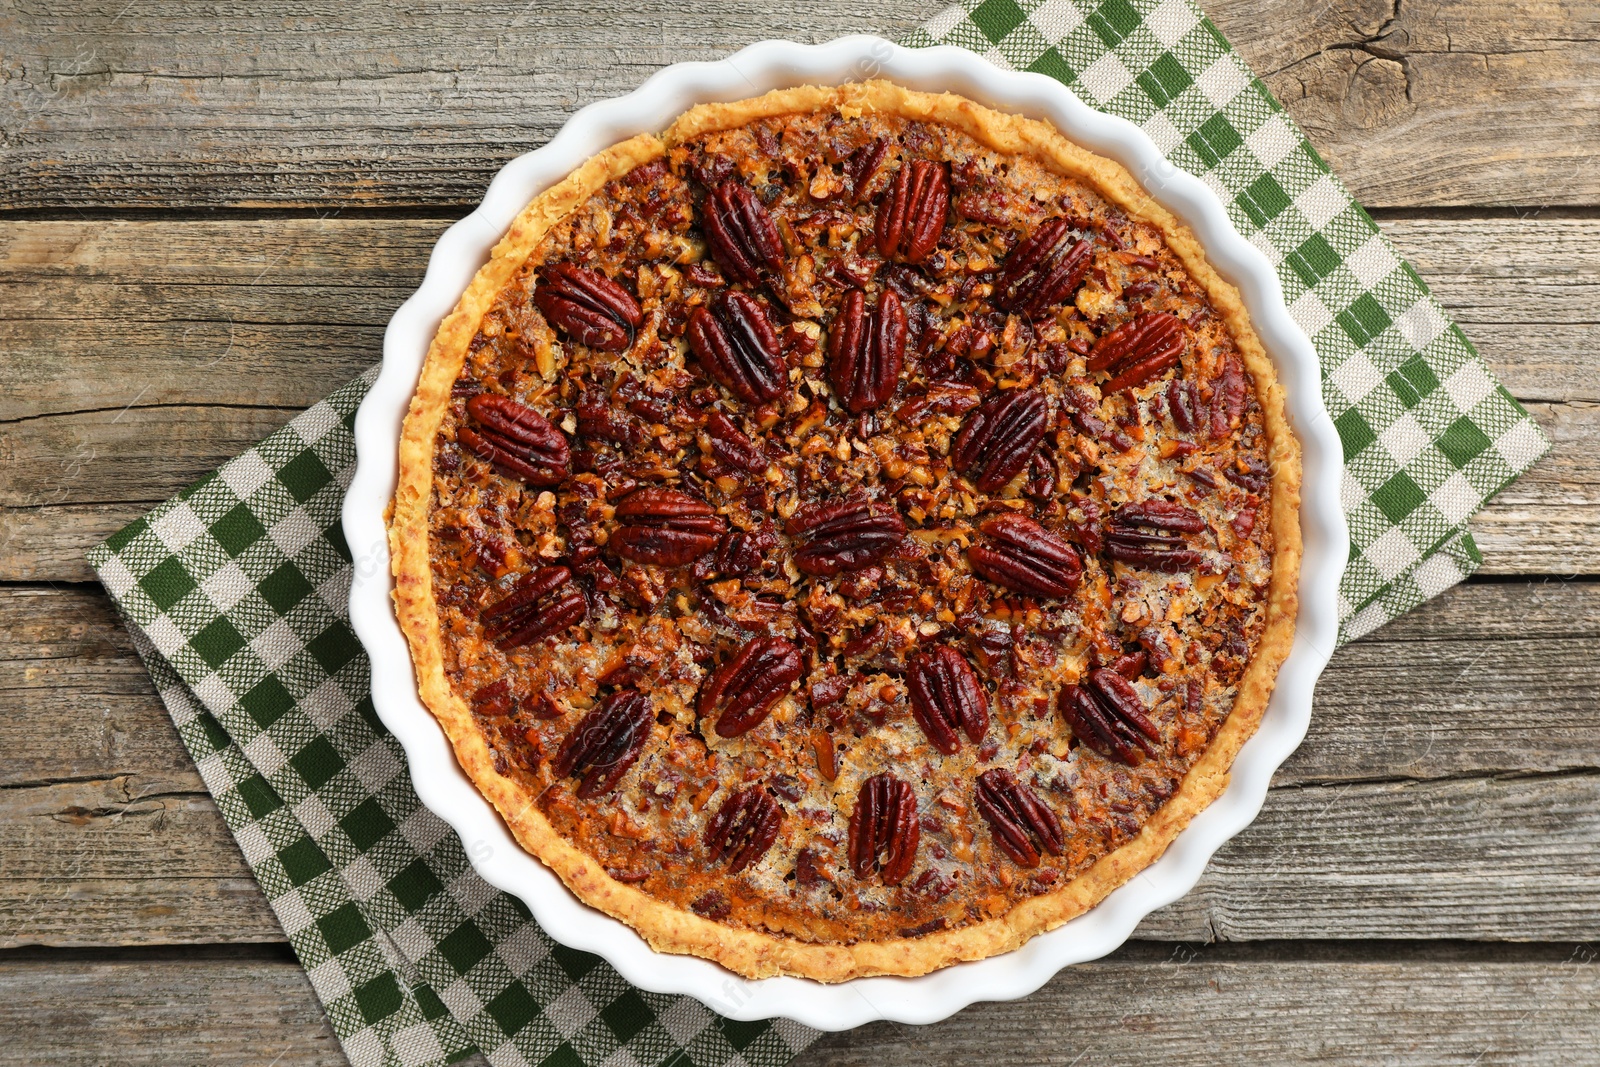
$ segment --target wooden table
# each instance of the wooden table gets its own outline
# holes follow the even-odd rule
[[[245,15],[134,0],[65,0],[53,5],[0,4],[0,742],[0,1055],[4,1063],[343,1063],[307,982],[83,558],[84,550],[376,361],[385,320],[418,282],[436,235],[469,210],[502,162],[545,141],[578,106],[628,90],[659,66],[773,36],[815,41],[862,29],[895,36],[939,8],[940,0],[677,3],[537,2],[398,10],[372,0],[253,4]],[[1474,0],[1213,0],[1210,12],[1557,443],[1553,453],[1472,523],[1487,560],[1480,576],[1336,656],[1320,687],[1311,737],[1282,771],[1258,823],[1224,849],[1190,897],[1150,917],[1121,952],[1066,972],[1025,1002],[976,1007],[930,1030],[880,1024],[823,1040],[800,1064],[1129,1063],[1600,1063],[1600,1054],[1600,568],[1600,4]]]

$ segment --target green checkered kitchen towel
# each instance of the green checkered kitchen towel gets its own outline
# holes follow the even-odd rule
[[[778,1067],[816,1036],[798,1024],[730,1022],[691,1000],[636,991],[599,959],[552,943],[515,899],[488,886],[472,870],[459,840],[412,792],[401,750],[374,716],[367,688],[369,665],[345,618],[352,563],[339,529],[340,504],[353,467],[352,415],[373,379],[370,371],[249,451],[91,551],[91,560],[121,611],[183,738],[308,973],[353,1064],[443,1064],[481,1050],[492,1064],[653,1065],[668,1063]],[[909,36],[908,45],[961,44],[1004,66],[1053,74],[1093,105],[1138,122],[1175,164],[1204,177],[1229,205],[1234,222],[1277,264],[1293,314],[1313,339],[1323,362],[1326,400],[1343,440],[1348,469],[1343,495],[1352,530],[1351,565],[1342,589],[1342,638],[1353,639],[1462,579],[1480,559],[1464,521],[1546,449],[1546,441],[1257,80],[1188,0],[986,0],[946,11]]]

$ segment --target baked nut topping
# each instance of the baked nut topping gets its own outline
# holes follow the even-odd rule
[[[633,332],[641,325],[642,313],[637,303],[627,291],[600,273],[567,263],[557,263],[544,268],[534,292],[534,301],[549,323],[577,342],[600,351],[623,351],[632,344]]]
[[[745,974],[913,974],[1006,949],[1083,911],[1149,862],[1221,788],[1234,754],[1256,725],[1293,630],[1298,459],[1270,370],[1241,307],[1187,235],[1120,170],[1035,123],[877,82],[696,109],[664,135],[619,144],[533,203],[439,335],[406,426],[394,524],[397,608],[413,649],[424,700],[445,725],[463,765],[519,836],[585,900],[635,925],[657,947],[709,956]]]
[[[920,826],[915,793],[907,783],[885,772],[869,778],[862,785],[849,824],[848,852],[851,870],[858,879],[869,879],[876,875],[884,885],[893,886],[903,881],[914,865],[920,834]]]

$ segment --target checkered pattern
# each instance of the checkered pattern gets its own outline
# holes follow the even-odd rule
[[[1324,399],[1342,440],[1347,468],[1342,497],[1351,528],[1351,556],[1341,589],[1341,640],[1352,641],[1471,574],[1482,560],[1465,524],[1470,515],[1541,456],[1549,444],[1528,415],[1492,377],[1473,347],[1325,164],[1263,84],[1253,76],[1210,21],[1187,0],[972,0],[942,13],[907,38],[908,45],[954,44],[975,50],[1000,67],[1045,73],[1066,83],[1089,104],[1137,123],[1172,163],[1204,179],[1223,200],[1235,225],[1277,268],[1292,315],[1313,340],[1323,366]]]
[[[109,539],[89,557],[121,611],[182,736],[318,992],[353,1064],[444,1064],[481,1049],[494,1064],[642,1066],[669,1063],[779,1067],[816,1036],[793,1023],[730,1023],[692,1001],[633,990],[599,959],[553,944],[516,901],[476,877],[457,837],[415,797],[399,746],[375,717],[367,688],[369,664],[345,617],[354,561],[339,529],[339,509],[355,458],[350,423],[374,375],[370,371],[223,468]],[[1360,635],[1459,580],[1479,562],[1464,520],[1546,448],[1543,438],[1396,254],[1212,26],[1186,1],[987,0],[946,11],[910,37],[909,44],[957,43],[1001,64],[1056,75],[1092,104],[1138,121],[1173,161],[1207,179],[1229,205],[1236,224],[1277,264],[1295,316],[1313,338],[1323,362],[1326,398],[1345,445],[1352,554],[1341,607],[1345,640]]]
[[[473,872],[458,836],[419,802],[410,784],[402,751],[375,716],[368,691],[369,662],[348,624],[346,603],[354,565],[339,526],[339,510],[354,462],[352,418],[374,375],[370,371],[223,468],[94,549],[91,559],[128,623],[158,689],[355,1064],[445,1064],[481,1048],[496,1067],[525,1064],[634,1066],[668,1063],[778,1067],[815,1036],[797,1024],[731,1023],[687,999],[638,992],[596,957],[559,946],[543,935],[519,901],[489,886]]]

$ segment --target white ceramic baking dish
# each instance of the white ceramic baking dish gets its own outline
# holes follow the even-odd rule
[[[1234,229],[1218,199],[1202,181],[1173,167],[1135,125],[1090,109],[1060,83],[1042,75],[1002,71],[972,52],[954,47],[906,49],[874,36],[851,36],[813,47],[780,41],[759,42],[719,62],[681,63],[665,68],[629,95],[584,107],[547,146],[510,161],[495,177],[479,209],[449,229],[436,244],[422,286],[393,316],[386,333],[381,374],[356,416],[358,467],[344,505],[343,526],[358,560],[350,599],[351,623],[371,656],[375,710],[405,748],[419,798],[458,832],[476,868],[488,882],[522,899],[551,938],[603,957],[634,985],[657,992],[690,995],[724,1016],[742,1020],[785,1017],[819,1029],[840,1030],[878,1019],[929,1024],[980,1000],[1006,1000],[1032,993],[1066,965],[1101,957],[1123,944],[1142,917],[1191,890],[1215,850],[1250,823],[1263,804],[1272,774],[1301,741],[1308,725],[1314,684],[1335,646],[1336,593],[1349,545],[1340,500],[1342,449],[1322,402],[1317,354],[1285,308],[1277,275],[1264,256]],[[1047,120],[1083,146],[1121,162],[1164,207],[1194,229],[1214,266],[1238,288],[1277,370],[1304,453],[1303,562],[1296,640],[1259,731],[1240,751],[1227,791],[1188,826],[1161,858],[1086,914],[1006,954],[914,978],[876,977],[831,986],[793,977],[748,981],[706,960],[656,953],[628,926],[579,902],[540,861],[524,851],[458,766],[443,732],[418,699],[408,651],[394,614],[383,517],[396,483],[397,443],[403,418],[432,336],[512,220],[529,200],[599,150],[643,131],[659,131],[695,103],[736,100],[803,83],[831,84],[884,77],[918,90],[956,92],[998,109]]]

